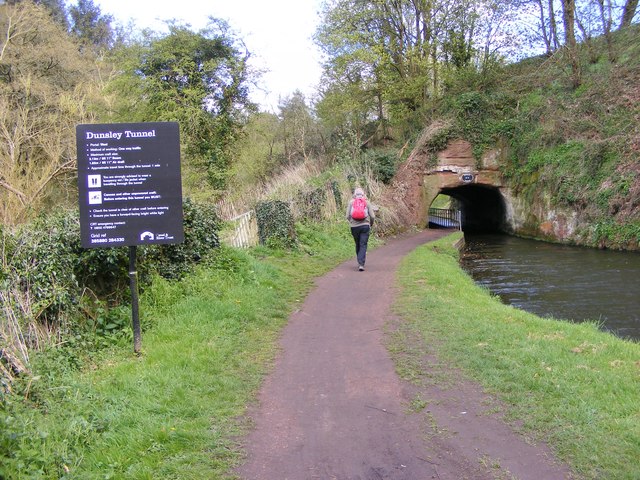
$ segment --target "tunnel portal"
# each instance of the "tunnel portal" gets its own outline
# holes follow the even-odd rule
[[[484,233],[503,232],[506,228],[506,210],[504,201],[498,188],[490,186],[471,184],[448,188],[444,188],[439,192],[444,195],[448,195],[456,201],[458,208],[461,212],[462,230],[471,233]]]

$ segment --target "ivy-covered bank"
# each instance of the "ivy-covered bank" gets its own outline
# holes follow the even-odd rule
[[[585,44],[580,49],[582,81],[580,87],[573,89],[563,78],[563,57],[531,59],[508,68],[509,76],[503,83],[505,92],[513,97],[513,109],[502,124],[507,136],[508,157],[503,173],[513,193],[529,204],[531,232],[522,232],[595,247],[640,250],[640,115],[640,91],[636,88],[640,81],[640,25],[619,31],[609,39],[601,37]],[[549,228],[555,219],[557,228]]]
[[[611,249],[640,250],[640,89],[640,25],[632,25],[629,29],[617,31],[609,38],[595,38],[580,47],[581,84],[575,89],[566,74],[566,56],[560,51],[551,56],[536,57],[498,69],[479,72],[465,72],[452,82],[433,115],[426,121],[424,130],[413,143],[413,153],[401,168],[395,194],[402,197],[413,177],[418,176],[416,191],[423,187],[423,177],[439,168],[457,178],[455,172],[480,171],[487,175],[481,188],[499,189],[508,211],[508,231],[521,235],[551,241]],[[457,170],[437,164],[445,150],[457,141],[469,142],[470,162]],[[404,194],[413,208],[419,202]],[[453,156],[461,153],[455,149]]]

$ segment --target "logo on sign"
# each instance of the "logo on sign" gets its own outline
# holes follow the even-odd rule
[[[461,180],[466,183],[471,182],[474,180],[474,175],[469,173],[461,175]]]
[[[146,231],[141,234],[140,235],[140,239],[141,241],[148,240],[153,240],[155,239],[155,235],[152,232]]]

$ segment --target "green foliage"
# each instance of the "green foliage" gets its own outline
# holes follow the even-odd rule
[[[187,193],[202,188],[203,175],[210,187],[222,189],[225,185],[235,143],[239,139],[246,112],[254,109],[248,97],[250,74],[247,64],[247,54],[224,21],[211,18],[206,28],[196,33],[187,26],[170,23],[168,35],[147,35],[141,42],[122,47],[114,53],[114,60],[124,72],[110,83],[110,91],[119,92],[115,121],[177,121],[180,125],[181,143],[187,172],[185,176]]]
[[[45,323],[49,322],[56,323],[60,314],[77,304],[80,294],[80,287],[76,274],[76,260],[79,249],[80,236],[78,217],[67,212],[58,211],[48,216],[41,216],[35,222],[20,227],[14,235],[3,228],[2,234],[3,250],[3,291],[18,288],[27,294],[33,312],[36,318]]]
[[[299,193],[296,200],[296,204],[301,215],[302,219],[309,221],[320,221],[322,218],[322,208],[326,202],[326,188],[321,187],[310,190],[304,190]]]
[[[453,127],[448,128],[443,128],[438,130],[429,140],[425,147],[430,153],[434,154],[445,149],[447,147],[450,140],[454,139],[457,133]]]
[[[592,234],[591,241],[596,245],[600,245],[623,249],[630,245],[636,245],[640,244],[640,221],[635,220],[628,223],[622,224],[617,223],[609,217],[595,223]]]
[[[426,139],[422,147],[428,155],[426,165],[428,168],[432,168],[436,166],[438,161],[437,157],[437,153],[447,148],[449,142],[457,137],[458,134],[456,128],[452,125],[438,129]]]
[[[324,150],[324,141],[318,127],[318,123],[313,116],[304,96],[300,91],[296,90],[292,95],[281,100],[278,105],[280,122],[279,129],[279,137],[283,143],[284,149],[284,162],[289,165],[300,163],[312,156],[317,158]]]
[[[611,145],[604,143],[597,144],[574,141],[548,148],[535,150],[520,164],[512,164],[507,173],[514,185],[526,186],[526,188],[542,188],[552,196],[555,204],[583,209],[588,205],[607,210],[615,192],[612,188],[606,188],[602,186],[609,178],[613,178],[618,155]],[[538,178],[541,182],[532,182],[532,178]],[[624,181],[621,182],[620,190],[624,190]]]
[[[100,94],[99,80],[101,62],[89,52],[80,53],[78,46],[61,25],[55,22],[50,11],[38,2],[0,2],[0,35],[3,39],[0,63],[0,167],[1,174],[0,203],[0,222],[12,225],[33,219],[38,213],[77,201],[74,183],[69,181],[75,172],[76,145],[75,140],[75,125],[96,121],[89,105],[105,105],[105,100]]]
[[[260,243],[273,248],[291,248],[295,247],[297,243],[294,219],[289,206],[286,202],[275,200],[261,202],[256,205],[256,215],[258,226],[258,234]]]
[[[442,103],[440,110],[442,115],[453,118],[452,126],[439,132],[437,136],[430,140],[428,147],[430,151],[436,152],[446,148],[448,141],[456,137],[463,138],[472,144],[475,158],[479,160],[485,150],[494,146],[499,142],[508,141],[517,134],[518,121],[513,116],[517,103],[514,97],[510,94],[492,90],[487,92],[475,91],[468,91],[454,95],[447,96]]]
[[[505,74],[503,63],[495,61],[489,61],[480,69],[474,65],[468,65],[461,68],[447,68],[443,73],[443,81],[445,93],[445,98],[451,96],[459,95],[465,92],[486,92],[495,91],[500,82],[501,77]]]
[[[457,112],[459,118],[478,118],[487,110],[487,104],[486,97],[479,92],[466,92],[452,98],[454,108]]]
[[[372,149],[374,150],[367,150],[364,154],[364,162],[368,165],[372,172],[375,179],[385,184],[389,184],[397,171],[397,153],[393,150]]]
[[[106,335],[122,331],[128,325],[117,306],[129,301],[128,248],[81,248],[78,211],[57,211],[11,232],[4,228],[0,229],[2,260],[2,272],[0,277],[4,312],[13,312],[24,330],[40,331],[40,325],[45,325],[68,344],[78,335],[93,334]],[[220,224],[212,206],[199,204],[186,200],[183,204],[185,240],[182,244],[145,246],[139,247],[138,264],[139,284],[143,291],[149,284],[154,273],[168,278],[181,278],[219,246],[218,232]],[[42,340],[35,336],[24,336],[26,347],[37,348]],[[0,322],[0,331],[5,331],[7,319]]]
[[[183,224],[185,239],[184,243],[152,246],[146,255],[152,270],[165,278],[181,278],[212,251],[220,246],[218,233],[221,227],[221,223],[218,218],[213,205],[207,204],[197,204],[186,198],[183,204]]]
[[[337,131],[332,134],[331,142],[333,149],[333,153],[337,163],[346,163],[351,161],[354,159],[359,157],[361,151],[359,135],[354,131],[350,129],[343,130]]]
[[[332,131],[348,126],[360,132],[365,124],[373,120],[383,125],[387,121],[394,139],[404,141],[422,128],[431,119],[438,102],[444,94],[489,90],[499,81],[502,67],[501,54],[496,47],[510,43],[512,36],[502,33],[509,23],[506,19],[513,16],[514,7],[503,2],[489,5],[479,2],[448,4],[438,1],[433,2],[397,1],[392,4],[381,2],[362,2],[355,0],[339,0],[323,4],[322,19],[316,35],[316,41],[325,54],[323,92],[318,111],[319,115]],[[478,22],[479,18],[487,15],[495,19]],[[499,16],[501,20],[499,25],[491,23]],[[488,41],[485,51],[478,47]]]
[[[82,249],[77,243],[79,232],[77,232],[72,241],[76,242],[77,248],[72,255],[75,263],[75,271],[80,285],[87,288],[99,298],[109,299],[111,304],[116,304],[121,302],[129,296],[126,287],[128,283],[128,247]],[[146,274],[143,270],[140,277],[145,278]]]
[[[71,28],[71,32],[85,45],[93,48],[98,51],[110,48],[114,40],[114,30],[111,24],[113,20],[111,16],[102,14],[99,6],[95,5],[93,0],[78,0],[77,5],[69,5],[69,14],[72,23]]]
[[[472,41],[466,39],[464,30],[458,30],[450,29],[447,33],[447,38],[443,45],[444,54],[448,59],[448,61],[457,69],[462,69],[469,66],[469,64],[472,58]]]
[[[266,181],[284,164],[285,156],[280,122],[276,114],[266,113],[258,113],[250,117],[236,146],[237,150],[233,161],[231,175],[233,186],[237,188],[248,185],[256,185]]]
[[[296,224],[297,237],[299,241],[299,251],[320,258],[327,256],[338,258],[345,258],[353,253],[353,240],[348,227],[345,223],[339,222],[322,222],[317,224],[301,223]],[[371,238],[371,245],[375,244],[375,239]]]

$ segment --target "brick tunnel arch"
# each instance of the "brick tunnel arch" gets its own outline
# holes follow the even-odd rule
[[[462,229],[466,232],[480,232],[484,233],[495,232],[504,232],[508,230],[507,222],[506,207],[504,199],[499,189],[493,186],[474,184],[469,184],[445,188],[440,189],[440,194],[447,195],[456,200],[461,211],[462,221]]]
[[[407,159],[398,169],[391,186],[388,196],[388,202],[398,205],[398,216],[404,224],[422,227],[429,224],[429,210],[434,200],[439,194],[447,195],[455,200],[462,217],[462,229],[467,232],[498,232],[511,233],[515,230],[513,198],[508,187],[504,185],[500,167],[506,154],[504,149],[499,146],[484,152],[479,159],[474,156],[473,147],[468,141],[461,139],[450,140],[444,149],[434,154],[426,147],[430,138],[435,137],[442,130],[447,128],[447,124],[435,122],[427,127]]]

